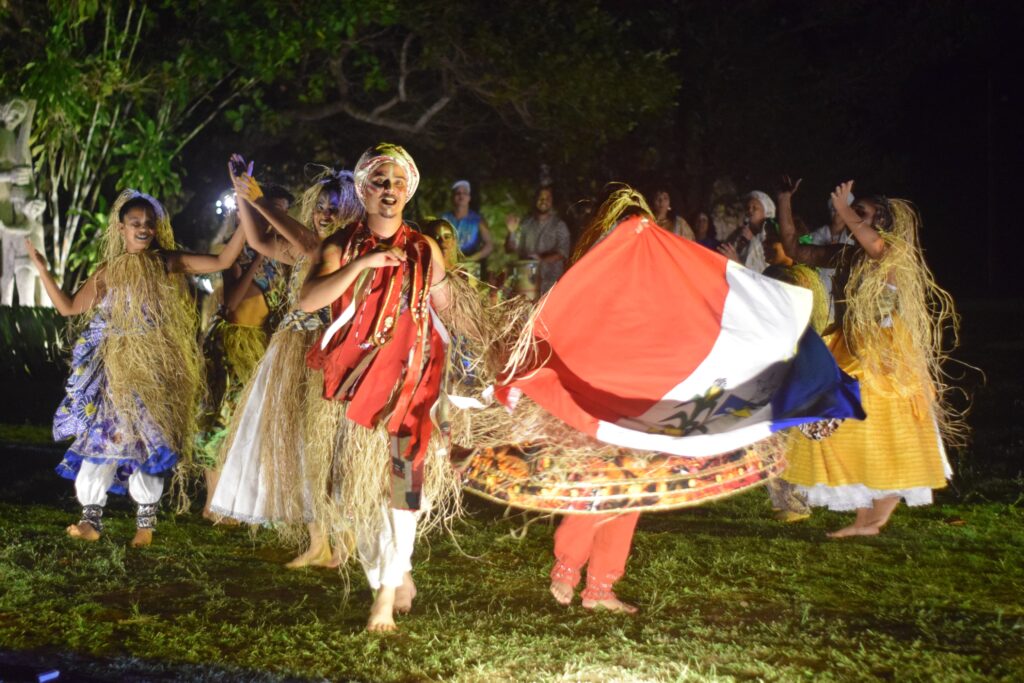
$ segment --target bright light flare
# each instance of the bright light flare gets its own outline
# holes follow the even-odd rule
[[[235,196],[233,192],[225,192],[215,203],[215,211],[217,215],[221,215],[235,211],[237,207]]]

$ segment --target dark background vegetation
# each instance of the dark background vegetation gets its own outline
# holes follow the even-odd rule
[[[283,570],[287,554],[268,529],[256,534],[209,526],[196,515],[167,516],[152,549],[127,551],[131,512],[123,499],[111,504],[107,538],[85,548],[58,533],[77,511],[70,487],[51,474],[61,446],[43,446],[65,373],[64,323],[48,310],[0,308],[0,451],[7,475],[0,486],[0,665],[0,674],[14,681],[56,667],[69,677],[96,680],[595,680],[640,677],[657,680],[1017,680],[1024,658],[1021,508],[1024,503],[1024,306],[1018,271],[1022,96],[1019,85],[1022,3],[976,0],[412,1],[188,0],[0,0],[0,100],[16,94],[39,101],[35,146],[38,190],[49,202],[48,256],[69,289],[96,263],[96,235],[117,189],[134,185],[166,200],[180,241],[201,249],[218,226],[212,205],[227,188],[223,162],[234,150],[256,159],[258,176],[301,188],[307,161],[350,167],[364,148],[383,138],[410,148],[425,179],[412,212],[416,218],[444,209],[452,179],[470,178],[478,204],[495,222],[505,210],[524,210],[546,164],[563,214],[611,180],[630,182],[647,191],[669,184],[685,216],[707,208],[714,180],[730,176],[739,190],[770,189],[781,172],[805,177],[796,208],[812,226],[824,221],[826,193],[838,180],[857,178],[859,194],[874,191],[913,199],[925,217],[922,238],[939,282],[954,293],[965,319],[959,360],[983,368],[989,377],[949,366],[973,401],[971,447],[953,454],[956,478],[931,507],[899,512],[883,536],[839,544],[823,537],[845,517],[825,512],[800,525],[778,525],[758,493],[701,508],[643,517],[621,594],[643,607],[638,619],[555,608],[546,591],[551,527],[503,517],[495,507],[475,502],[457,532],[422,545],[417,557],[418,606],[397,637],[377,638],[361,633],[369,593],[356,575],[348,603],[336,574]]]
[[[93,104],[133,103],[112,128],[121,131],[106,157],[92,156],[102,168],[95,200],[80,209],[93,212],[124,183],[146,184],[175,208],[180,239],[197,245],[211,229],[213,202],[227,186],[222,168],[228,152],[239,150],[257,159],[264,176],[301,186],[305,161],[351,166],[362,150],[379,139],[398,141],[414,152],[425,179],[419,214],[443,210],[450,180],[468,176],[482,205],[524,205],[538,181],[541,163],[550,166],[563,212],[610,180],[673,187],[684,215],[705,207],[715,178],[731,176],[740,190],[770,189],[783,171],[806,178],[796,207],[813,226],[824,220],[826,191],[839,180],[855,177],[863,190],[910,198],[920,206],[926,223],[923,238],[939,280],[959,295],[995,297],[1020,294],[1014,259],[1018,168],[1024,147],[1018,119],[1023,97],[1016,85],[1024,14],[1019,3],[971,0],[863,0],[812,2],[778,0],[586,2],[578,0],[492,3],[452,1],[329,3],[225,0],[145,3],[88,1],[43,3],[9,0],[0,4],[1,92],[20,92],[41,100],[41,128],[41,137],[63,131],[51,157],[78,144]],[[103,50],[104,39],[140,17],[138,47],[130,59]]]
[[[28,96],[40,102],[35,129],[38,191],[49,200],[49,258],[69,289],[94,265],[105,208],[119,187],[137,186],[163,198],[175,216],[176,233],[185,245],[205,249],[218,224],[212,205],[227,188],[224,159],[234,150],[256,159],[259,176],[301,188],[311,162],[350,167],[363,149],[381,138],[405,144],[418,160],[424,180],[411,212],[417,220],[446,208],[451,179],[465,177],[474,182],[474,199],[500,233],[504,211],[525,209],[546,165],[563,214],[610,181],[627,181],[646,191],[668,184],[684,216],[708,208],[713,181],[729,176],[739,190],[771,189],[781,172],[805,177],[796,208],[813,227],[825,219],[827,191],[839,180],[856,178],[859,193],[874,191],[913,199],[924,215],[922,239],[939,282],[953,292],[967,312],[964,356],[992,374],[985,345],[1000,327],[1014,334],[1020,327],[1018,257],[1018,197],[1024,148],[1018,80],[1024,12],[1020,3],[976,0],[718,1],[541,0],[497,3],[456,0],[318,2],[265,0],[59,1],[0,0],[0,94]],[[7,392],[2,406],[10,422],[45,421],[59,396],[63,365],[35,340],[54,336],[52,320],[10,311],[3,324],[12,357],[0,379],[8,387],[36,387],[35,394]],[[1020,399],[983,388],[969,375],[966,387],[1011,425],[1022,421]],[[1021,459],[1020,438],[1009,438],[999,450],[1014,464]],[[1013,347],[1000,371],[1020,375],[1019,348]]]

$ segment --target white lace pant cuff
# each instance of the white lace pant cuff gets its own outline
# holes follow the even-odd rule
[[[886,490],[873,489],[861,484],[830,487],[821,483],[810,487],[796,486],[797,491],[805,496],[808,504],[815,507],[825,507],[834,511],[851,511],[860,508],[870,508],[877,499],[897,496],[903,499],[908,506],[918,506],[931,504],[933,500],[932,489],[927,487],[915,487],[906,489]]]

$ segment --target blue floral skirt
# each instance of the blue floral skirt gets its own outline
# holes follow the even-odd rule
[[[118,463],[117,472],[109,491],[118,494],[126,494],[128,477],[138,468],[147,474],[156,475],[172,470],[180,457],[169,445],[160,430],[143,406],[138,424],[126,424],[116,412],[110,399],[106,375],[99,351],[106,329],[106,321],[98,312],[76,341],[73,348],[71,373],[66,383],[66,395],[54,417],[53,434],[56,441],[75,438],[56,471],[59,475],[72,480],[76,478],[83,461],[99,464]]]

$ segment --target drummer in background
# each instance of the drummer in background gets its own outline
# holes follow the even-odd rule
[[[486,220],[478,213],[470,209],[471,195],[471,184],[465,179],[455,181],[451,187],[451,194],[453,210],[443,213],[442,218],[450,223],[455,229],[458,236],[458,247],[461,252],[463,261],[477,262],[486,258],[493,250],[493,243]]]
[[[506,219],[508,234],[505,245],[506,251],[516,254],[520,259],[534,259],[539,261],[539,277],[538,288],[540,296],[547,292],[564,271],[566,261],[570,254],[570,233],[565,223],[553,208],[553,194],[550,187],[541,187],[536,194],[534,210],[530,216],[521,221],[519,216],[510,214]]]

